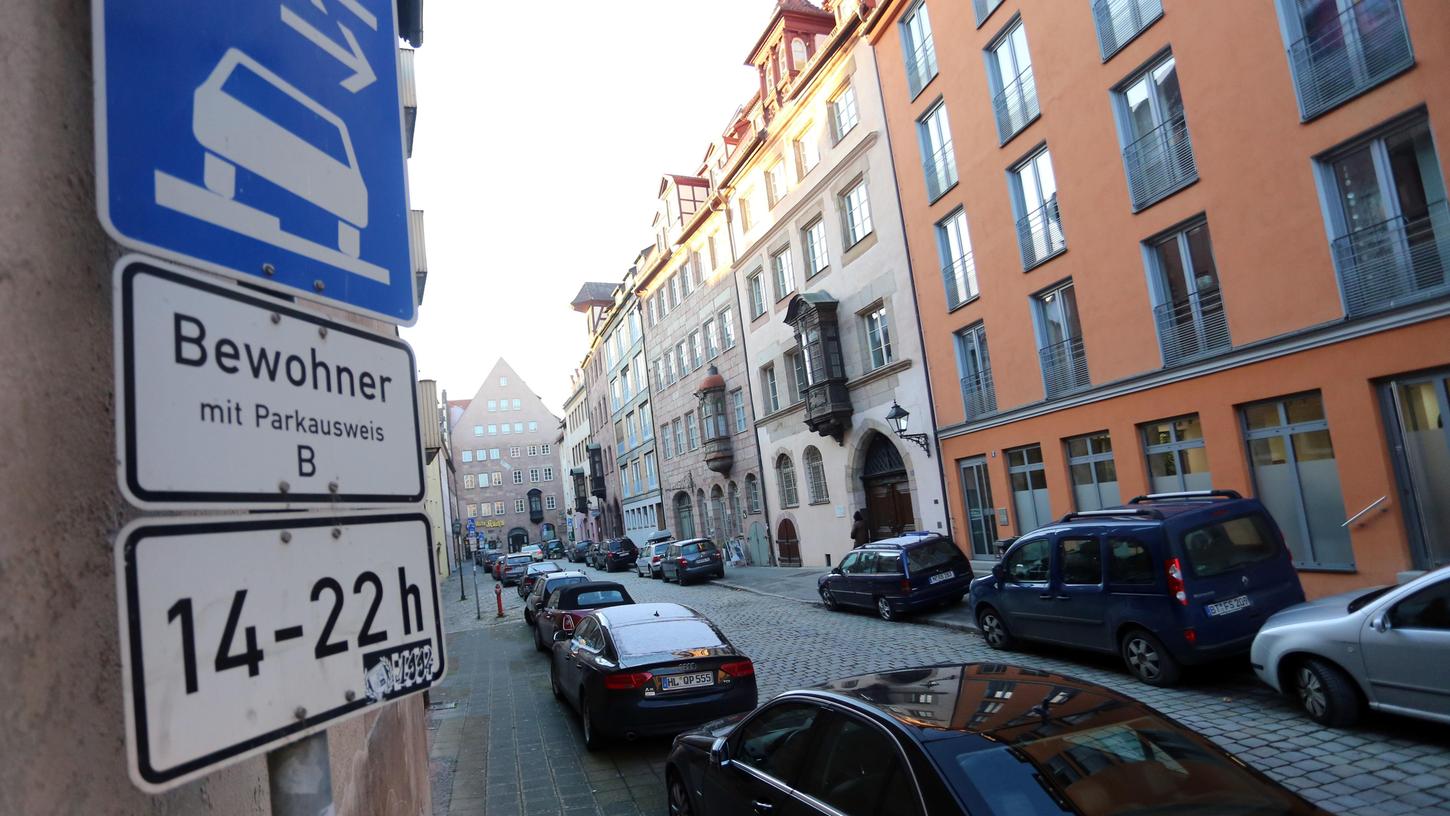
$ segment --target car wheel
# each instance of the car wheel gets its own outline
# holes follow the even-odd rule
[[[1134,628],[1124,636],[1121,643],[1121,654],[1131,674],[1144,683],[1155,686],[1172,686],[1178,682],[1181,672],[1180,664],[1166,649],[1156,637],[1144,630]]]
[[[667,776],[668,812],[670,816],[693,816],[694,812],[688,790],[679,774],[671,771]]]
[[[523,616],[525,623],[531,627],[535,625],[535,621],[527,605],[523,611]]]
[[[820,592],[823,602],[827,609],[832,610],[839,610],[840,607],[832,592],[828,587],[823,587]]]
[[[580,697],[580,712],[585,748],[591,751],[597,751],[603,748],[604,742],[603,735],[599,733],[593,720],[591,708],[587,694],[581,688]]]
[[[979,611],[977,616],[978,628],[989,647],[1003,650],[1013,648],[1015,641],[999,612],[990,606],[985,606]]]
[[[1338,728],[1351,726],[1358,720],[1360,712],[1360,701],[1351,679],[1331,663],[1315,658],[1305,658],[1293,671],[1293,691],[1303,711],[1316,722],[1322,725]]]
[[[562,702],[565,698],[561,687],[558,680],[557,667],[551,654],[550,678],[551,688],[554,697]]]
[[[892,608],[888,599],[884,597],[878,597],[876,603],[876,607],[878,615],[882,620],[888,621],[892,621],[896,620],[896,614]]]
[[[541,632],[539,627],[535,626],[533,634],[534,643],[536,650],[542,653],[548,651],[541,636]]]
[[[723,568],[717,572],[715,578],[718,580],[724,580],[725,576],[725,572]]]

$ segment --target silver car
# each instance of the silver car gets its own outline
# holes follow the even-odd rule
[[[1363,707],[1450,724],[1450,567],[1444,567],[1399,586],[1373,588],[1315,600],[1279,611],[1266,621],[1252,643],[1250,659],[1256,673],[1264,682],[1296,701],[1314,721],[1337,728],[1354,724]]]

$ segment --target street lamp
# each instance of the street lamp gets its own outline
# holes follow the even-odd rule
[[[929,437],[925,434],[913,434],[907,433],[908,424],[910,413],[893,400],[893,406],[885,417],[898,437],[918,444],[926,453],[929,459],[931,455],[927,441]]]

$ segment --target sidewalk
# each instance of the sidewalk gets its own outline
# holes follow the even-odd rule
[[[713,582],[720,586],[749,593],[823,606],[817,590],[817,578],[829,571],[824,567],[777,567],[747,566],[727,568],[725,579]],[[910,616],[905,620],[962,631],[975,632],[977,628],[971,612],[962,604],[935,611]]]

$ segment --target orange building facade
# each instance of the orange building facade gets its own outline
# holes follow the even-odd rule
[[[992,560],[1001,542],[1074,511],[1112,505],[1142,493],[1227,488],[1261,497],[1284,531],[1311,597],[1394,580],[1399,572],[1450,564],[1450,227],[1442,158],[1450,99],[1450,5],[1436,0],[1284,0],[1226,4],[1179,0],[889,0],[873,10],[869,35],[876,50],[926,352],[954,537],[977,560]]]

